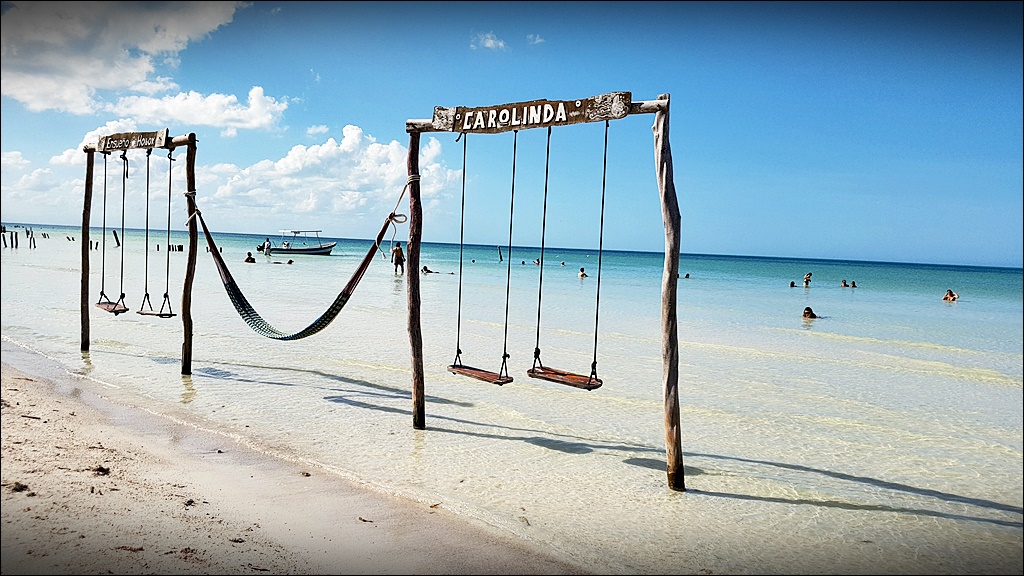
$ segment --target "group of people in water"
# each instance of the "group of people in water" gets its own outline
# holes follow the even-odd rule
[[[253,252],[247,252],[247,256],[244,260],[245,263],[256,263],[256,260],[252,253]],[[285,262],[279,261],[273,261],[272,264],[287,264],[289,265],[294,263],[294,260],[290,259]]]
[[[956,302],[960,295],[948,288],[946,292],[941,299],[946,302]],[[806,319],[815,319],[819,317],[809,305],[803,309],[802,317]],[[855,280],[848,283],[846,279],[843,279],[840,284],[840,287],[847,288],[857,288]],[[807,272],[803,279],[803,284],[805,288],[810,286],[812,272]],[[796,287],[796,283],[792,280],[789,287]]]
[[[405,258],[401,251],[400,243],[396,243],[396,247],[392,251],[392,260],[395,264],[395,271],[396,275],[404,274],[404,264]],[[577,275],[580,278],[586,278],[589,276],[585,271],[585,267],[581,267]],[[429,269],[425,264],[421,269],[421,274],[431,274],[437,272]],[[540,265],[540,258],[534,260],[534,265]],[[562,261],[560,265],[564,267],[566,262]],[[525,260],[523,260],[521,265],[526,265]],[[449,272],[450,275],[454,275],[454,272]],[[474,258],[471,263],[476,263]]]

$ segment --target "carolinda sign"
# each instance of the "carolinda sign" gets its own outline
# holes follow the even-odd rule
[[[585,99],[560,101],[540,100],[483,107],[457,107],[453,108],[435,107],[431,126],[437,130],[470,133],[495,133],[516,130],[619,119],[629,115],[631,92],[615,92]]]

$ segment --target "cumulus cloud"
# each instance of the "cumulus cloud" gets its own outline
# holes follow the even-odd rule
[[[66,149],[62,153],[50,158],[49,164],[53,166],[85,166],[87,156],[82,152],[86,145],[96,146],[101,138],[113,134],[138,131],[136,121],[129,119],[120,119],[114,121],[110,121],[84,135],[76,148]]]
[[[479,33],[471,37],[470,44],[470,48],[475,50],[479,48],[493,50],[505,50],[505,42],[497,37],[492,31],[487,33]]]
[[[346,125],[340,142],[331,137],[321,144],[293,147],[281,159],[261,161],[246,167],[223,164],[206,169],[206,181],[201,183],[202,188],[213,192],[198,199],[210,225],[217,220],[219,228],[247,231],[257,228],[275,229],[285,220],[301,219],[304,225],[326,229],[336,229],[338,220],[346,222],[346,236],[371,238],[402,196],[407,178],[407,148],[396,141],[381,143],[357,126]],[[447,193],[460,179],[460,171],[449,169],[441,163],[441,144],[436,138],[430,138],[420,151],[421,195],[425,204]]]
[[[326,125],[318,125],[314,126],[307,127],[306,134],[310,136],[326,134],[329,130]]]
[[[235,95],[215,94],[205,95],[192,91],[159,98],[144,96],[131,96],[120,98],[117,102],[106,106],[106,110],[112,112],[131,110],[136,120],[143,124],[157,124],[182,123],[187,125],[220,127],[224,135],[233,135],[238,129],[267,130],[277,125],[288,105],[265,95],[262,87],[257,86],[250,89],[246,104],[241,105]]]
[[[21,168],[27,167],[30,163],[27,159],[24,158],[21,152],[15,151],[13,152],[3,152],[0,156],[0,162],[4,167]]]
[[[357,125],[344,126],[340,140],[331,137],[315,145],[296,145],[279,157],[260,160],[248,165],[225,163],[195,166],[197,200],[208,224],[216,231],[247,232],[276,229],[290,225],[324,229],[345,237],[372,238],[391,211],[408,205],[406,195],[408,147],[397,141],[379,142]],[[83,148],[110,134],[139,131],[134,119],[120,119],[103,124],[83,136],[77,145],[51,157],[47,167],[34,169],[20,152],[4,152],[0,166],[5,220],[13,221],[77,225],[83,199],[86,158]],[[146,192],[164,197],[169,176],[178,203],[186,181],[184,148],[172,152],[177,162],[170,164],[162,150],[150,160],[141,150],[128,151],[131,175],[147,174],[151,160],[153,189],[147,190],[140,179],[129,180],[127,202],[130,207],[126,215],[128,227],[144,227],[142,207]],[[461,171],[444,165],[441,141],[431,136],[420,145],[420,193],[426,221],[445,216],[461,180]],[[106,174],[109,182],[120,182],[120,161],[117,154],[105,158],[95,157],[94,188],[99,195]],[[93,221],[101,217],[101,201],[93,202]]]
[[[2,94],[19,102],[32,112],[55,110],[76,114],[89,114],[104,107],[97,95],[100,91],[133,90],[148,94],[177,88],[169,78],[149,78],[155,71],[154,61],[173,64],[181,50],[231,21],[236,10],[248,4],[243,2],[197,2],[5,2],[3,16],[0,20],[0,62]]]

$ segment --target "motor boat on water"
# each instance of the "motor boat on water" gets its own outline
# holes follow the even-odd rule
[[[271,244],[268,248],[262,244],[257,247],[257,251],[264,252],[266,256],[281,255],[330,255],[337,243],[336,241],[325,242],[320,239],[319,234],[322,230],[280,230],[281,240],[277,245]]]

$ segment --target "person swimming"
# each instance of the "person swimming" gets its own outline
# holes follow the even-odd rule
[[[807,318],[812,319],[818,318],[818,317],[814,312],[811,307],[807,306],[803,311],[803,315],[802,313],[803,318]]]

